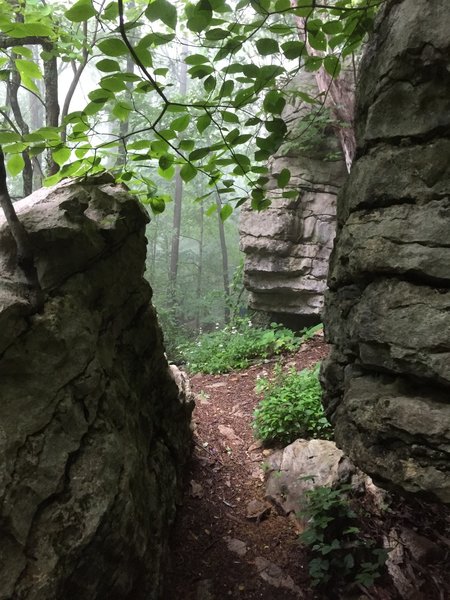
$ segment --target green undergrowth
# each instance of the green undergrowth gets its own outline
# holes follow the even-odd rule
[[[192,373],[199,372],[213,374],[224,373],[248,367],[256,360],[263,359],[276,355],[297,350],[305,338],[296,336],[294,332],[289,329],[273,323],[268,329],[253,327],[251,321],[242,319],[222,329],[201,335],[192,343],[188,343],[180,346],[179,350],[186,362],[188,370]]]
[[[305,531],[300,535],[300,540],[310,549],[309,572],[313,585],[325,594],[335,593],[334,597],[341,597],[340,591],[359,586],[370,588],[376,579],[382,575],[387,555],[386,551],[379,547],[371,534],[364,531],[363,522],[352,508],[351,497],[351,487],[347,485],[336,489],[325,487],[318,487],[306,492],[306,507],[300,514],[301,518],[306,520],[307,524]]]
[[[267,444],[274,444],[287,445],[299,438],[313,438],[330,439],[332,435],[332,428],[325,416],[321,402],[322,393],[319,380],[319,374],[320,362],[313,368],[298,372],[294,367],[285,372],[279,364],[275,367],[273,375],[270,379],[260,378],[257,384],[256,391],[262,394],[262,398],[254,412],[253,428],[256,437]]]

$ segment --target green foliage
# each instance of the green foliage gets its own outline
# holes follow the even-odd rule
[[[190,372],[217,373],[223,373],[248,367],[254,359],[263,359],[268,357],[297,349],[299,345],[299,341],[291,330],[272,324],[271,328],[267,329],[254,328],[251,322],[244,319],[237,319],[234,324],[207,334],[200,335],[197,341],[182,348]]]
[[[266,195],[265,165],[268,157],[279,149],[288,134],[282,113],[288,98],[286,83],[302,68],[316,70],[322,67],[332,76],[337,76],[344,58],[359,48],[371,26],[381,0],[336,0],[327,6],[310,2],[298,9],[285,0],[241,1],[233,2],[202,0],[181,4],[168,0],[96,3],[91,0],[78,0],[69,7],[56,1],[44,6],[34,0],[17,4],[0,0],[0,37],[17,40],[18,53],[9,43],[3,48],[3,73],[7,80],[12,68],[18,71],[22,85],[46,102],[40,80],[50,57],[56,57],[60,64],[71,63],[79,72],[97,65],[96,88],[90,91],[88,104],[80,110],[69,112],[58,126],[49,127],[55,135],[46,135],[40,130],[32,131],[34,139],[23,135],[18,144],[4,147],[8,160],[24,151],[36,157],[50,148],[60,169],[45,180],[48,185],[66,177],[78,177],[108,169],[144,200],[153,203],[149,189],[156,189],[157,183],[147,184],[149,168],[156,172],[160,166],[165,180],[173,178],[179,166],[184,183],[200,176],[212,192],[219,191],[225,209],[222,218],[250,196],[253,209],[260,210],[271,204]],[[180,97],[176,82],[180,72],[160,62],[163,55],[185,63],[190,80],[187,93]],[[40,57],[37,62],[27,45],[20,47],[21,39],[40,36]],[[296,17],[304,18],[308,45],[300,40]],[[196,148],[195,138],[208,129],[212,142]],[[133,126],[122,140],[118,125],[129,121]],[[290,175],[287,170],[279,175],[279,186],[288,186]],[[99,125],[108,121],[116,125],[105,137]],[[11,164],[11,173],[17,174],[24,166],[16,158]],[[13,132],[15,126],[6,120],[0,127],[4,132]],[[133,74],[125,67],[130,60],[135,64]],[[302,136],[313,129],[311,124],[306,124]],[[223,180],[231,181],[231,185],[220,185]],[[284,190],[286,198],[293,191]]]
[[[322,394],[318,376],[319,372],[319,363],[312,369],[306,369],[299,372],[292,368],[287,372],[282,370],[281,366],[277,365],[272,379],[261,378],[257,384],[257,393],[263,393],[263,398],[255,409],[253,426],[256,437],[267,443],[278,443],[286,445],[299,438],[316,438],[329,439],[332,435],[332,429],[324,414],[321,399]]]
[[[373,538],[363,534],[355,512],[350,505],[349,496],[350,486],[342,486],[337,489],[326,487],[318,487],[306,492],[307,502],[306,507],[301,513],[302,517],[308,519],[307,529],[300,536],[303,543],[310,547],[312,557],[309,562],[309,571],[313,585],[324,591],[335,591],[340,587],[357,583],[369,588],[381,574],[387,555],[386,551],[377,547]]]

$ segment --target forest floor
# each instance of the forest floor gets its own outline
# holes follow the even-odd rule
[[[274,364],[280,362],[287,366],[294,365],[299,369],[313,366],[327,355],[328,349],[322,338],[317,336],[305,343],[298,352],[259,364],[242,371],[219,375],[195,375],[190,378],[192,390],[196,397],[196,407],[193,414],[194,446],[185,496],[173,532],[170,570],[167,574],[165,600],[311,600],[316,597],[309,583],[307,550],[299,543],[299,524],[297,520],[282,515],[264,499],[264,462],[272,451],[261,446],[254,438],[251,425],[253,412],[260,398],[255,391],[256,378],[270,376]],[[351,597],[390,600],[398,597],[391,585],[383,586],[375,596],[357,595]],[[447,598],[438,592],[422,598]],[[331,595],[328,600],[337,600],[338,595]]]

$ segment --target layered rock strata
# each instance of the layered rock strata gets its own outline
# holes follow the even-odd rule
[[[240,218],[240,238],[241,250],[245,253],[244,284],[249,293],[249,307],[267,317],[297,327],[320,322],[330,254],[335,233],[336,196],[346,176],[347,171],[337,138],[325,110],[314,119],[311,106],[294,95],[296,90],[307,91],[314,97],[318,92],[312,73],[303,73],[292,81],[293,100],[282,115],[288,126],[290,141],[282,145],[277,153],[270,161],[270,177],[268,197],[273,201],[267,210],[259,212],[243,207]],[[277,188],[277,178],[286,167],[292,174],[286,191],[297,192],[294,198],[282,198],[283,189]]]
[[[349,179],[338,201],[338,233],[331,259],[325,321],[327,338],[334,349],[323,371],[326,409],[335,426],[338,445],[364,470],[381,482],[407,492],[430,494],[444,502],[450,502],[450,103],[450,16],[447,0],[397,0],[389,2],[380,16],[377,28],[363,59],[357,99],[356,127],[358,151]]]
[[[0,538],[0,599],[11,600],[148,600],[160,597],[161,569],[167,550],[168,529],[174,518],[182,471],[189,452],[191,399],[178,387],[165,359],[161,332],[151,302],[151,290],[143,277],[146,250],[145,227],[148,217],[137,201],[119,186],[71,183],[38,192],[15,205],[36,250],[37,269],[46,297],[43,313],[31,315],[15,265],[15,248],[4,220],[0,224]]]

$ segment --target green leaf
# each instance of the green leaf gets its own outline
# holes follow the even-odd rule
[[[308,34],[308,41],[312,48],[319,51],[326,51],[327,47],[327,41],[325,36],[322,31],[318,31],[314,33],[310,32]]]
[[[216,28],[214,29],[208,30],[205,35],[205,38],[210,41],[219,41],[224,39],[230,36],[231,35],[229,31],[220,28]]]
[[[271,203],[271,202],[268,198],[262,197],[263,198],[256,197],[252,197],[251,202],[251,206],[253,210],[260,211],[265,209],[269,207]]]
[[[305,70],[310,71],[316,71],[320,69],[324,60],[321,57],[309,56],[305,59],[304,67],[305,65]]]
[[[179,146],[180,150],[188,152],[190,152],[194,149],[195,145],[195,141],[192,139],[185,139],[180,141]]]
[[[180,170],[180,175],[183,181],[187,183],[195,177],[197,173],[197,169],[192,165],[189,163],[185,163]]]
[[[189,30],[196,33],[200,33],[207,29],[212,19],[212,8],[209,0],[201,0],[195,5],[188,3],[186,6],[187,26]]]
[[[264,56],[274,54],[279,52],[279,47],[277,41],[271,38],[262,38],[256,41],[256,47],[260,55]]]
[[[338,77],[341,69],[341,65],[339,59],[335,56],[330,55],[325,57],[323,61],[323,65],[326,71],[333,77]]]
[[[284,168],[277,177],[277,183],[278,187],[283,188],[288,184],[290,180],[291,174],[290,170],[286,168]]]
[[[343,27],[341,21],[339,20],[333,20],[331,21],[327,21],[322,24],[322,29],[324,33],[329,34],[337,34],[341,32]]]
[[[103,59],[96,63],[96,68],[101,71],[104,72],[113,72],[120,71],[121,68],[118,62],[110,59]]]
[[[188,126],[190,122],[190,115],[188,114],[184,114],[184,115],[177,118],[173,120],[170,126],[171,129],[180,132],[185,130]]]
[[[163,213],[166,207],[166,204],[163,198],[159,197],[153,197],[149,199],[149,201],[151,209],[154,214],[159,214]]]
[[[220,218],[223,223],[233,212],[233,208],[228,204],[226,204],[221,208],[220,213]]]
[[[222,85],[218,95],[220,98],[228,96],[231,96],[235,85],[235,82],[232,80],[226,80]]]
[[[212,66],[204,64],[200,64],[202,65],[195,65],[191,67],[188,71],[191,76],[193,79],[197,78],[201,79],[212,73],[215,70]]]
[[[102,40],[98,43],[98,47],[100,51],[104,54],[108,56],[115,56],[113,57],[122,56],[128,54],[128,48],[122,40],[118,38],[109,38]]]
[[[175,169],[174,165],[173,165],[168,168],[169,169],[163,170],[160,167],[158,170],[158,174],[162,177],[168,181],[170,181],[174,178],[175,174]]]
[[[210,153],[210,147],[208,146],[209,147],[200,148],[195,150],[190,153],[189,158],[190,161],[200,160],[206,156]]]
[[[0,131],[0,144],[4,144],[13,143],[19,141],[20,141],[21,137],[18,133],[11,131]]]
[[[147,8],[145,12],[146,17],[151,21],[161,20],[165,24],[170,28],[174,30],[176,29],[177,21],[177,11],[176,7],[172,3],[167,0],[154,0],[149,3]]]
[[[12,50],[15,54],[23,56],[27,58],[32,59],[33,57],[33,53],[31,49],[23,46],[15,46],[11,48],[13,49]]]
[[[207,209],[205,214],[209,217],[217,211],[217,207],[214,203],[214,205],[212,205]]]
[[[172,156],[165,154],[159,158],[158,164],[159,162],[159,167],[164,171],[165,171],[170,168],[173,164],[174,160]]]
[[[71,155],[71,149],[66,146],[62,146],[56,150],[52,150],[52,156],[55,162],[60,166],[61,166],[67,162]]]
[[[190,55],[185,58],[185,63],[189,65],[196,65],[203,64],[209,62],[209,61],[208,57],[203,55],[197,54],[192,54],[194,55]]]
[[[296,8],[293,12],[294,15],[307,18],[312,14],[313,10],[314,9],[306,7],[302,7],[300,8]],[[308,4],[303,0],[301,1],[303,5]]]
[[[55,127],[42,127],[37,130],[34,133],[41,135],[43,139],[44,139],[52,141],[59,141],[60,139],[60,129]]]
[[[102,14],[102,18],[106,20],[115,20],[119,15],[118,4],[116,1],[112,1],[107,5]]]
[[[223,119],[224,122],[231,123],[235,123],[239,124],[239,118],[235,113],[228,111],[223,110],[225,111],[221,111],[221,115]]]
[[[111,76],[103,77],[100,81],[100,86],[104,89],[111,92],[118,92],[126,90],[127,88],[126,84],[121,74],[117,74]]]
[[[208,115],[202,115],[197,119],[196,123],[197,129],[200,134],[204,132],[211,124],[211,117]]]
[[[242,65],[241,70],[246,77],[251,78],[256,78],[258,77],[260,73],[260,69],[257,65],[251,64],[244,64],[246,65]]]
[[[130,102],[123,100],[119,100],[115,105],[112,110],[112,114],[117,117],[120,121],[124,122],[128,119],[130,112],[134,109]]]
[[[92,101],[90,102],[96,103],[103,104],[114,97],[113,93],[111,91],[104,89],[97,89],[90,92],[89,91],[88,98]]]
[[[204,88],[207,93],[211,93],[215,88],[216,84],[216,79],[214,76],[210,75],[204,82]]]
[[[17,176],[23,169],[25,164],[23,158],[21,154],[13,154],[7,162],[7,169],[10,175],[13,177]]]
[[[275,114],[281,114],[284,108],[286,101],[283,95],[279,91],[275,90],[270,90],[266,95],[264,99],[263,104],[264,110],[270,113]]]
[[[38,65],[34,62],[29,61],[24,59],[16,59],[15,62],[18,71],[22,79],[25,77],[36,79],[42,79],[42,74]]]
[[[35,22],[30,22],[28,23],[15,23],[11,25],[11,29],[4,28],[4,32],[10,37],[17,38],[24,38],[29,36],[40,37],[51,37],[54,33],[51,27],[47,26],[47,25]]]
[[[345,34],[341,33],[329,38],[328,42],[329,48],[333,49],[341,45],[346,43],[348,40],[348,36]]]
[[[73,22],[81,22],[86,21],[97,14],[94,8],[91,0],[78,0],[72,7],[65,12],[65,17],[69,20]]]
[[[281,47],[284,54],[287,59],[294,60],[301,57],[303,55],[305,48],[304,42],[296,41],[289,41],[282,44]]]

